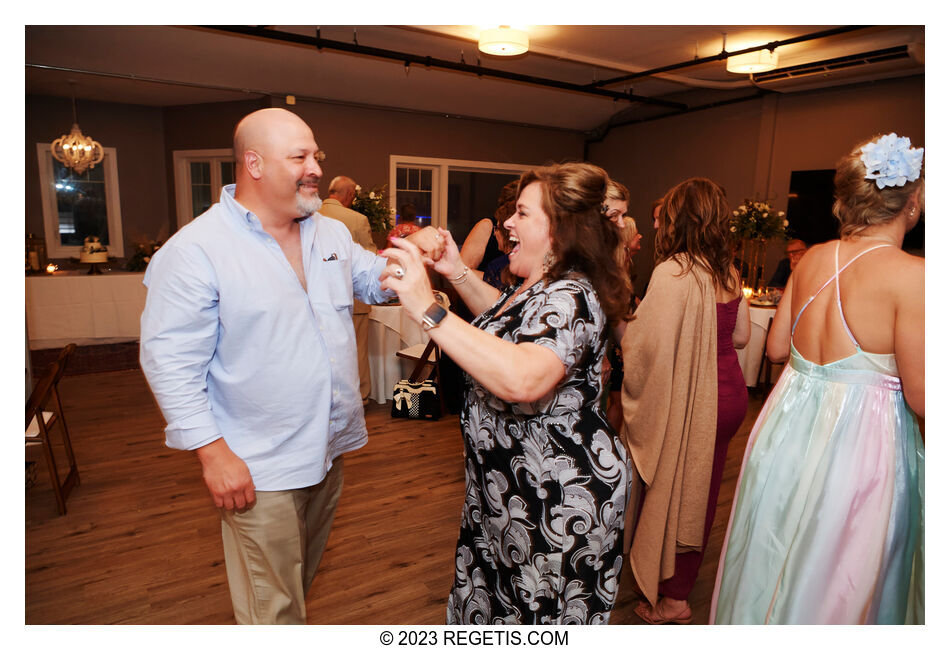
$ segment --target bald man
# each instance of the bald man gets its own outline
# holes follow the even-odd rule
[[[147,299],[141,322],[141,365],[166,420],[166,444],[172,448],[196,451],[207,487],[221,515],[226,570],[236,619],[239,623],[306,623],[305,599],[325,546],[343,481],[342,454],[365,445],[367,436],[358,386],[355,343],[351,315],[354,297],[373,304],[393,297],[379,286],[386,261],[356,245],[343,223],[317,215],[322,203],[318,191],[323,156],[307,123],[287,110],[272,108],[250,113],[235,128],[236,185],[223,187],[219,202],[174,235],[151,260],[146,273]],[[437,258],[439,253],[430,233],[417,241]]]
[[[377,248],[373,241],[369,222],[366,216],[349,208],[357,195],[357,184],[348,176],[338,176],[332,179],[328,188],[328,195],[320,210],[322,215],[342,222],[348,229],[354,241],[370,252],[376,253]],[[369,319],[370,307],[359,300],[355,300],[353,310],[353,323],[356,336],[360,392],[363,404],[367,404],[371,389],[371,381],[368,348]]]

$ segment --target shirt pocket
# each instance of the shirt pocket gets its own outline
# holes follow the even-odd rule
[[[353,287],[350,260],[345,257],[332,260],[319,262],[321,272],[316,280],[321,283],[327,301],[337,310],[343,310],[352,309],[353,303]]]

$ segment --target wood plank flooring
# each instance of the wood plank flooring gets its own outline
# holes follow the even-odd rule
[[[164,447],[163,420],[139,370],[64,377],[60,385],[65,411],[79,465],[81,483],[67,499],[67,515],[59,517],[40,450],[28,448],[27,460],[37,460],[37,484],[25,492],[25,624],[233,624],[221,546],[219,521],[200,475],[200,466],[193,454]],[[441,624],[452,579],[454,551],[463,495],[462,445],[456,416],[449,415],[434,423],[390,419],[388,406],[372,404],[367,410],[369,444],[345,456],[344,488],[323,562],[308,596],[308,622],[314,624]],[[697,623],[705,623],[723,534],[747,435],[762,402],[752,399],[745,422],[730,447],[717,516],[706,557],[691,599]],[[611,624],[640,624],[629,570],[625,570]]]

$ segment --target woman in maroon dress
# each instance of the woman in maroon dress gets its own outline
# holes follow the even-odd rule
[[[714,517],[728,445],[744,418],[749,398],[735,350],[746,345],[750,332],[749,310],[741,291],[740,278],[733,264],[730,212],[721,186],[706,178],[692,178],[677,185],[664,196],[657,216],[656,255],[658,263],[634,320],[629,323],[622,343],[625,372],[622,396],[627,441],[642,484],[642,494],[632,496],[642,505],[630,548],[630,564],[637,583],[649,602],[641,602],[634,611],[648,623],[689,623],[693,617],[687,598],[695,583]]]

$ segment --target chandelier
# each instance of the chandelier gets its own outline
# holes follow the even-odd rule
[[[58,137],[51,145],[51,152],[54,158],[60,162],[66,167],[74,170],[76,174],[81,174],[90,169],[103,160],[104,154],[102,146],[90,137],[83,134],[78,124],[76,113],[75,92],[73,92],[72,101],[73,116],[74,120],[70,134]]]

